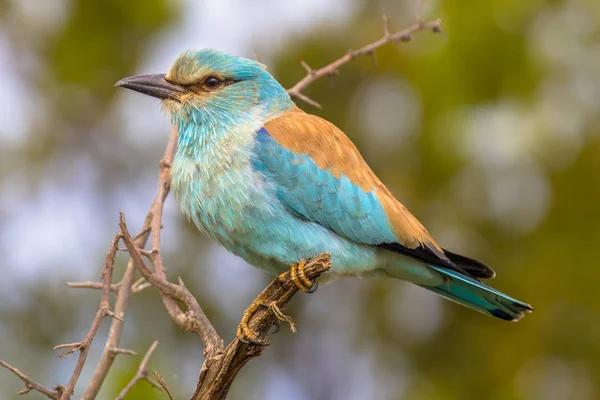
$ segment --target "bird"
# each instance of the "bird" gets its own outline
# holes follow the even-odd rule
[[[480,262],[442,248],[424,227],[375,175],[350,139],[331,122],[301,110],[262,63],[214,49],[184,51],[166,73],[138,75],[119,80],[115,86],[129,89],[160,99],[163,108],[178,131],[177,148],[172,167],[172,187],[184,213],[201,231],[250,264],[276,276],[292,268],[297,288],[310,293],[315,285],[303,273],[304,261],[324,252],[331,254],[331,268],[325,275],[326,280],[344,276],[384,277],[408,281],[467,307],[502,320],[515,321],[534,310],[531,306],[492,288],[480,280],[496,276],[494,270]],[[245,326],[237,335],[253,343],[260,343],[260,339]],[[244,315],[257,310],[251,306]]]

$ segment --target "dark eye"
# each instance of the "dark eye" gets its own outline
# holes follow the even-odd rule
[[[214,76],[210,76],[205,79],[204,84],[207,88],[214,89],[220,86],[222,82],[220,79]]]

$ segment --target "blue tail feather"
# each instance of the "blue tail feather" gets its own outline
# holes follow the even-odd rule
[[[441,267],[429,266],[442,275],[444,281],[441,285],[435,286],[420,285],[425,288],[434,292],[448,299],[478,311],[504,320],[515,321],[523,317],[525,312],[530,312],[534,310],[530,305],[512,298],[490,287],[475,279],[469,277],[456,271]]]

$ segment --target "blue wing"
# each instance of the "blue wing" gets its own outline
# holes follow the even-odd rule
[[[373,173],[350,140],[332,124],[320,118],[298,110],[286,113],[266,123],[257,133],[254,167],[265,175],[275,186],[277,197],[290,211],[303,218],[316,222],[342,236],[359,243],[381,246],[389,250],[414,257],[426,262],[452,268],[457,268],[423,226],[390,192]]]
[[[390,222],[381,203],[373,190],[368,193],[345,176],[335,177],[331,169],[321,169],[308,154],[297,154],[277,142],[263,127],[257,133],[257,146],[254,166],[275,182],[278,199],[287,206],[290,211],[303,218],[317,222],[339,234],[359,243],[371,244],[394,243],[399,240],[390,229]]]

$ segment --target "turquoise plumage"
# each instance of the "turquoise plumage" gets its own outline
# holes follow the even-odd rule
[[[285,91],[260,63],[213,50],[184,52],[166,74],[136,76],[122,80],[117,84],[161,99],[179,132],[178,147],[173,167],[173,187],[183,211],[200,230],[248,262],[273,274],[279,274],[300,260],[305,260],[325,251],[332,253],[332,266],[327,276],[383,276],[407,280],[478,311],[507,320],[517,320],[532,308],[485,285],[477,279],[493,277],[494,272],[482,264],[442,249],[419,222],[389,191],[372,172],[348,138],[331,123],[297,108]]]
[[[398,240],[391,231],[386,221],[385,211],[373,192],[365,192],[344,176],[337,178],[330,172],[319,168],[307,154],[297,154],[277,143],[264,127],[257,132],[256,156],[254,167],[275,183],[277,197],[290,211],[307,220],[316,221],[323,226],[355,242],[375,245],[385,242],[393,242]]]

